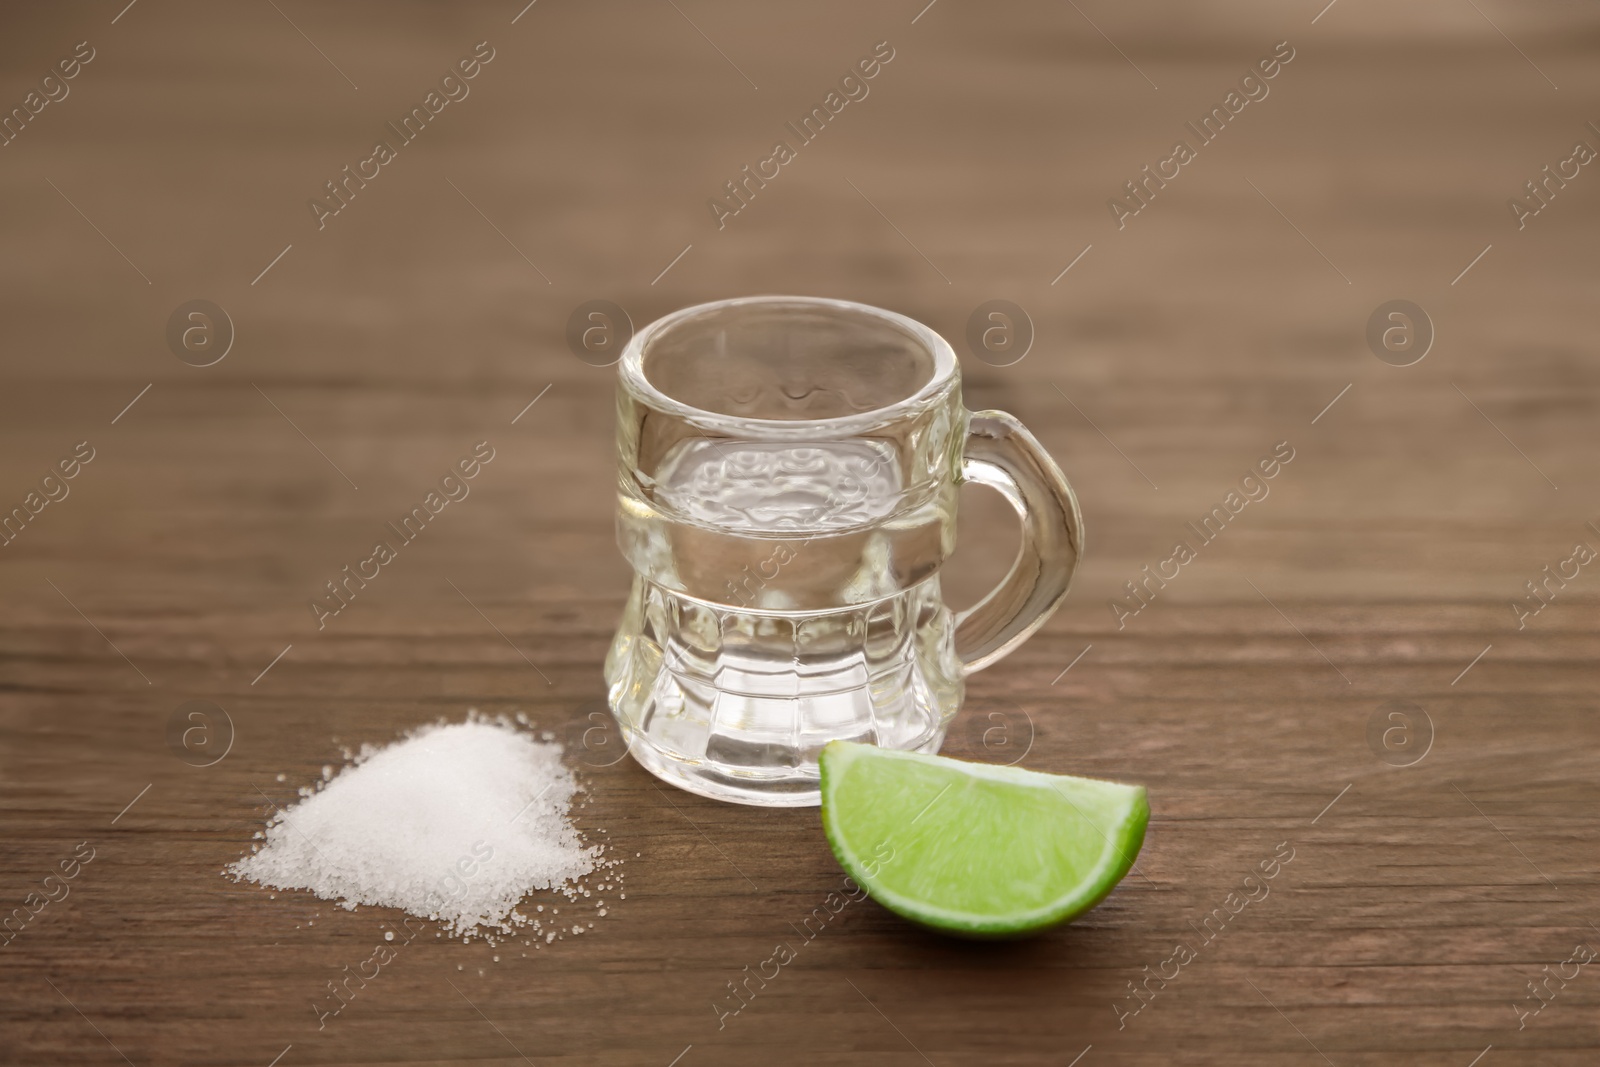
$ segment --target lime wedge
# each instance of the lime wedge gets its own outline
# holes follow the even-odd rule
[[[1070,920],[1098,904],[1129,871],[1141,847],[1150,814],[1144,787],[833,741],[825,746],[820,757],[823,828],[838,861],[875,901],[903,917],[943,931],[977,937],[1018,936]]]

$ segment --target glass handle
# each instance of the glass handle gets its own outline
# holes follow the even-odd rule
[[[1013,415],[991,410],[971,414],[962,467],[962,481],[993,487],[1012,505],[1022,522],[1021,549],[1004,580],[976,605],[955,615],[955,649],[969,675],[998,661],[1040,628],[1065,598],[1083,547],[1083,522],[1075,494],[1051,456]]]

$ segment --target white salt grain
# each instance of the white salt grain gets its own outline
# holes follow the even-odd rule
[[[531,889],[562,889],[600,866],[600,847],[585,844],[566,814],[579,788],[572,772],[562,765],[560,744],[541,742],[510,724],[473,717],[464,723],[426,727],[388,747],[364,746],[354,762],[335,774],[325,767],[326,783],[268,821],[264,846],[228,867],[235,880],[250,880],[271,888],[305,888],[352,911],[362,904],[396,907],[443,924],[455,936],[505,932],[529,920],[512,910]]]

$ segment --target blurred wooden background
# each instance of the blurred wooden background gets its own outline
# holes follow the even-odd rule
[[[1387,1065],[1577,1067],[1600,1048],[1600,973],[1565,961],[1599,941],[1595,630],[1600,574],[1583,567],[1521,631],[1511,602],[1582,541],[1600,550],[1594,166],[1582,166],[1520,230],[1506,202],[1583,142],[1600,149],[1600,10],[1575,2],[1008,4],[489,3],[485,5],[112,2],[8,9],[0,39],[0,103],[28,120],[0,151],[4,387],[0,391],[0,506],[12,509],[81,441],[95,456],[0,555],[0,915],[23,904],[80,841],[95,859],[0,950],[0,1062],[23,1064],[732,1063]],[[974,679],[949,752],[1148,783],[1155,816],[1137,873],[1085,921],[1023,944],[966,944],[920,934],[869,903],[853,905],[723,1029],[712,1006],[840,881],[811,811],[752,811],[667,792],[582,739],[628,575],[611,542],[612,373],[568,351],[566,320],[586,300],[613,300],[639,325],[687,303],[761,291],[833,294],[926,320],[961,349],[969,406],[1012,410],[1054,451],[1082,496],[1090,549],[1067,607],[1020,652]],[[589,933],[534,951],[420,939],[321,1031],[312,1005],[330,980],[369,955],[384,915],[223,880],[270,810],[341,751],[470,708],[524,711],[567,740],[591,790],[580,821],[623,858],[626,894]],[[471,490],[320,633],[306,601],[481,439],[497,453]],[[1296,459],[1121,631],[1107,604],[1281,440]],[[895,58],[720,231],[706,204],[883,40]],[[307,204],[482,41],[494,59],[320,231]],[[1284,40],[1295,57],[1124,229],[1106,206]],[[1296,851],[1266,899],[1244,910],[1133,1018],[1130,992],[1283,841]],[[965,603],[994,581],[1016,537],[998,501],[970,492],[950,588]],[[1025,308],[1036,337],[1021,362],[996,367],[965,347],[967,316],[991,298]],[[1437,338],[1420,363],[1393,367],[1367,347],[1368,317],[1396,298],[1424,308]],[[195,298],[222,306],[237,338],[215,366],[188,366],[168,347],[168,317]],[[196,699],[225,708],[235,734],[225,759],[196,768],[167,745],[174,710]],[[65,83],[40,84],[84,40],[94,56]]]

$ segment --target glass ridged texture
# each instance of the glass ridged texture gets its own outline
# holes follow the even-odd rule
[[[962,699],[964,667],[956,648],[956,621],[940,596],[938,570],[955,546],[955,508],[968,426],[953,355],[937,335],[909,319],[860,305],[804,298],[751,298],[686,309],[643,329],[624,353],[618,397],[618,543],[636,576],[606,667],[610,703],[637,760],[663,779],[703,795],[755,804],[798,805],[818,803],[818,754],[827,741],[842,738],[900,749],[936,751]]]

